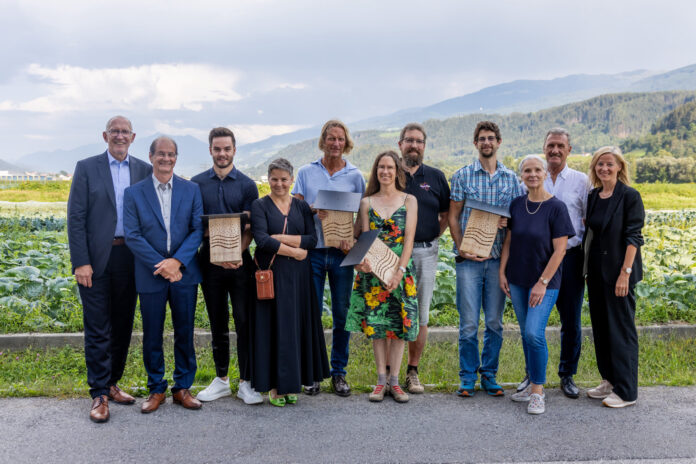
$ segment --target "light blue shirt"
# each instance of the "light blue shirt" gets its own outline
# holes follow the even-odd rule
[[[171,253],[171,211],[172,195],[173,181],[172,183],[173,176],[165,183],[161,183],[153,173],[152,177],[153,183],[157,194],[161,209],[161,211],[167,235],[167,251]]]
[[[311,207],[315,201],[318,191],[323,190],[359,193],[363,194],[365,190],[365,181],[362,174],[359,169],[344,158],[346,164],[344,168],[331,175],[321,162],[322,158],[319,159],[309,164],[303,166],[298,170],[292,194],[299,194],[303,196],[305,200]],[[314,214],[315,226],[318,240],[316,248],[326,248],[323,238],[323,232],[320,219]]]
[[[107,153],[109,164],[114,190],[116,204],[117,222],[114,237],[124,237],[123,216],[123,202],[124,190],[130,186],[129,155],[126,155],[126,158],[120,162],[114,158],[107,149]]]

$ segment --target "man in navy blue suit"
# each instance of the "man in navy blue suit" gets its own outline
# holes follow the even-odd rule
[[[202,281],[196,257],[203,235],[201,217],[203,210],[199,186],[172,174],[179,153],[175,141],[165,136],[156,139],[151,143],[149,156],[153,169],[153,175],[125,190],[124,199],[124,223],[126,243],[135,256],[136,289],[139,295],[143,326],[143,358],[148,377],[149,398],[141,405],[141,413],[154,412],[165,400],[167,382],[164,378],[165,367],[162,343],[166,306],[169,301],[174,329],[174,344],[175,366],[172,390],[173,402],[189,409],[200,409],[201,403],[188,392],[197,371],[193,335],[198,283]]]
[[[123,116],[114,116],[107,122],[103,137],[109,148],[104,153],[79,161],[75,169],[68,204],[68,238],[73,272],[77,281],[83,307],[85,358],[92,402],[89,418],[96,422],[106,422],[109,418],[108,400],[123,404],[133,404],[136,400],[117,386],[125,367],[132,330],[136,298],[133,255],[125,245],[123,223],[123,197],[125,188],[151,175],[151,165],[129,155],[128,150],[135,137],[131,122]]]

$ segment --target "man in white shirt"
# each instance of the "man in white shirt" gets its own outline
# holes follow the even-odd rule
[[[553,128],[547,132],[544,144],[544,151],[549,171],[544,184],[545,189],[565,203],[575,231],[575,236],[568,240],[566,253],[562,265],[562,280],[556,305],[561,319],[561,353],[558,374],[561,380],[561,389],[568,398],[578,398],[579,390],[572,379],[576,372],[581,349],[582,336],[581,319],[581,312],[584,293],[584,280],[582,275],[583,261],[581,245],[585,227],[583,223],[589,190],[588,175],[567,167],[567,159],[571,151],[570,136],[567,130],[562,128]],[[527,378],[522,382],[527,384]]]

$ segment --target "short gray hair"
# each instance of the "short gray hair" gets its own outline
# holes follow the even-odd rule
[[[518,167],[519,172],[521,173],[523,168],[523,165],[529,160],[533,159],[541,162],[544,170],[546,171],[547,169],[547,162],[544,157],[534,154],[530,154],[525,156],[520,160]]]
[[[571,143],[571,138],[569,132],[564,128],[560,127],[557,127],[550,129],[547,133],[544,140],[544,147],[550,135],[565,135],[569,146]]]
[[[415,122],[411,123],[408,123],[401,131],[399,139],[399,142],[403,141],[405,136],[405,133],[412,130],[416,130],[420,131],[423,135],[423,140],[426,141],[427,139],[427,135],[425,129],[423,125]]]
[[[160,136],[153,140],[153,141],[150,146],[149,151],[149,155],[154,155],[157,149],[157,146],[160,141],[168,141],[172,143],[174,145],[175,149],[175,153],[178,158],[178,146],[176,142],[171,138],[167,136]]]
[[[126,121],[127,122],[129,126],[131,131],[133,131],[133,127],[131,121],[127,118],[121,115],[117,115],[112,117],[107,121],[105,129],[107,132],[110,128],[112,123],[117,119],[122,119]]]
[[[267,173],[270,177],[272,170],[281,170],[287,172],[292,176],[293,174],[293,167],[291,163],[286,159],[282,158],[278,158],[270,162],[268,167],[268,171]]]

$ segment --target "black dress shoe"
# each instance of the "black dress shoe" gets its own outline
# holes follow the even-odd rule
[[[311,396],[318,395],[320,392],[320,383],[318,382],[312,382],[314,383],[310,386],[305,386],[304,385],[303,390],[305,394]]]
[[[576,399],[579,397],[579,389],[575,384],[573,380],[572,376],[565,376],[561,378],[561,389],[565,396],[569,398]]]
[[[344,375],[337,375],[332,377],[332,384],[334,391],[338,396],[345,397],[350,396],[351,390],[345,379]]]

